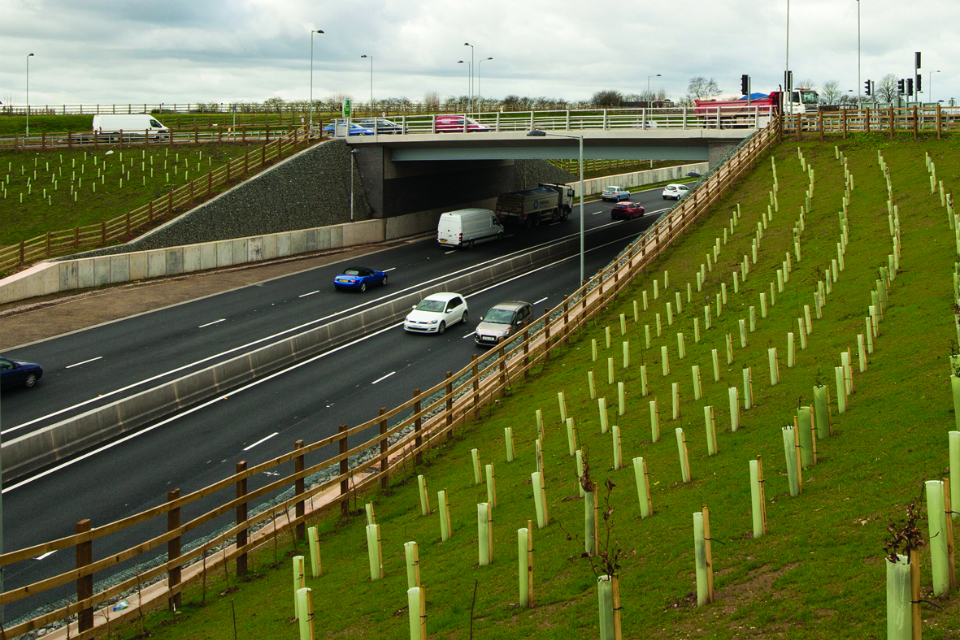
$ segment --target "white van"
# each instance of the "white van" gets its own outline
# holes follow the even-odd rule
[[[486,209],[471,208],[448,212],[441,215],[438,226],[437,239],[439,244],[443,246],[460,247],[472,247],[475,242],[481,242],[487,240],[499,240],[503,235],[503,228],[493,211]]]
[[[118,138],[122,131],[124,139],[139,138],[146,136],[151,139],[167,139],[170,134],[169,129],[149,114],[125,114],[121,115],[94,115],[93,120],[93,130],[99,138],[113,139]]]

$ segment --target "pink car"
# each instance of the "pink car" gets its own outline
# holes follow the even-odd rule
[[[471,118],[460,115],[437,115],[435,118],[435,124],[436,132],[441,133],[458,133],[478,131],[490,131],[491,127],[479,123]],[[466,120],[466,129],[463,121]]]

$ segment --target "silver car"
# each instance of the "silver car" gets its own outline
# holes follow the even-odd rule
[[[619,202],[622,200],[629,200],[631,195],[627,189],[619,186],[609,186],[604,188],[601,197],[601,201],[612,201]]]
[[[481,321],[475,332],[475,341],[478,346],[495,346],[505,341],[517,332],[521,331],[533,321],[533,308],[530,303],[522,301],[509,301],[500,303],[491,308],[486,315],[481,317]]]
[[[662,193],[663,200],[671,199],[678,200],[686,196],[689,192],[689,187],[684,184],[667,184]]]

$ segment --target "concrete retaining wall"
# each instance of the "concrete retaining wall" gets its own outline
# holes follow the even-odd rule
[[[704,175],[708,169],[708,163],[694,163],[643,171],[596,178],[584,181],[584,195],[588,196],[598,194],[607,186],[615,185],[627,188],[636,187],[670,181],[679,180],[685,177],[687,173],[693,171]],[[571,186],[575,187],[579,183],[571,182]]]
[[[149,422],[320,352],[351,340],[400,320],[425,296],[440,291],[457,291],[467,295],[497,281],[575,253],[580,240],[572,238],[455,277],[417,292],[407,294],[356,314],[345,317],[134,395],[3,443],[1,455],[4,481],[9,481],[144,425]],[[165,250],[160,253],[148,252],[147,271],[151,262],[157,265],[182,264],[184,254],[175,250]],[[216,251],[223,250],[225,256],[238,247],[228,241],[216,244]],[[207,246],[206,255],[208,260],[218,259],[219,254]],[[204,254],[191,253],[191,260],[203,262]],[[282,241],[289,247],[291,238]]]

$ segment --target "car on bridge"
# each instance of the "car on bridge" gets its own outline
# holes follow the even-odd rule
[[[619,202],[622,200],[629,200],[631,193],[626,189],[619,186],[609,186],[604,188],[601,197],[601,201],[614,201]]]
[[[0,357],[0,389],[5,389],[20,386],[30,388],[34,387],[36,383],[43,375],[43,369],[37,364],[13,360],[6,358]]]
[[[621,202],[616,204],[611,210],[611,219],[616,220],[621,219],[626,220],[644,216],[645,208],[641,205],[631,202]]]
[[[340,122],[328,125],[322,129],[323,133],[329,136],[342,135],[345,129],[346,123]],[[360,135],[374,135],[375,133],[373,129],[362,126],[352,121],[350,124],[349,136]]]
[[[379,134],[399,134],[404,133],[404,127],[400,124],[394,122],[385,118],[370,118],[360,120],[356,123],[360,126],[370,129]]]
[[[384,287],[387,283],[388,279],[387,273],[361,266],[352,266],[346,268],[334,278],[334,285],[336,290],[350,290],[354,291],[365,292],[369,286],[379,285]]]
[[[662,193],[663,200],[671,199],[678,200],[686,196],[689,192],[689,188],[687,185],[679,184],[667,184]]]
[[[468,307],[463,295],[456,293],[434,293],[425,298],[406,316],[403,327],[405,331],[415,333],[430,333],[443,334],[446,328],[459,322],[466,323],[468,318]]]
[[[522,301],[509,301],[500,303],[491,308],[486,315],[481,317],[474,336],[475,343],[480,346],[494,346],[505,341],[517,332],[521,331],[533,321],[533,308],[530,303]]]
[[[480,123],[471,118],[460,115],[437,115],[435,118],[435,130],[439,133],[456,133],[486,131],[492,131],[491,127]]]

